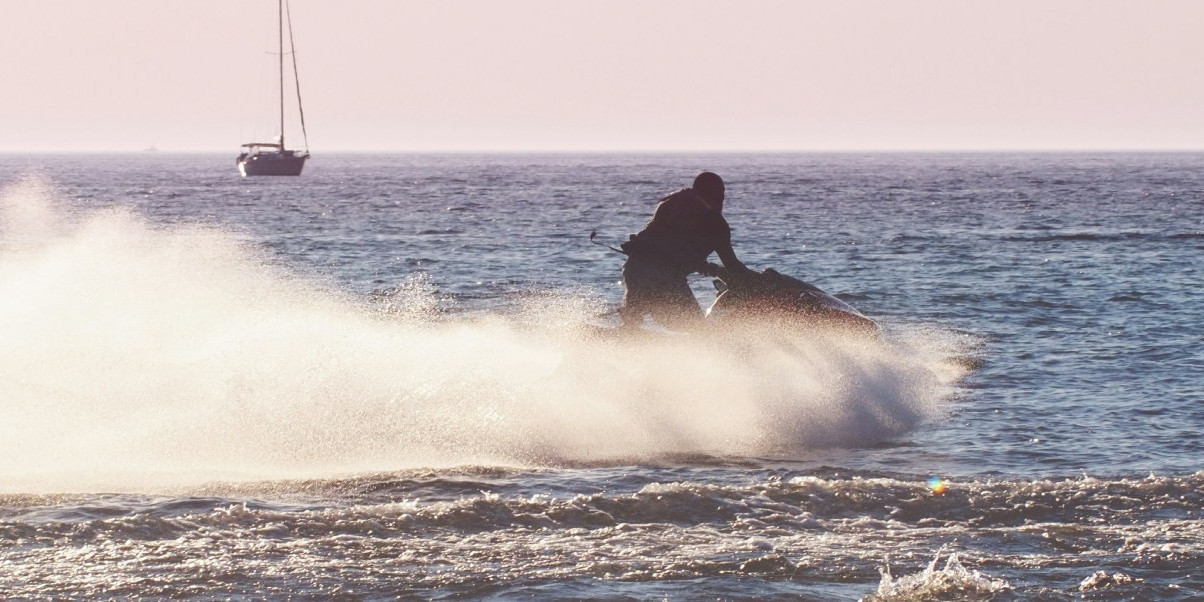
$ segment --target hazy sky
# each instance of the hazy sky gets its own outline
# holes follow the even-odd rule
[[[1079,0],[780,0],[292,0],[293,21],[311,150],[858,150],[883,149],[1204,149],[1204,1]],[[4,0],[0,15],[0,151],[107,150],[237,151],[239,143],[274,136],[274,0]]]

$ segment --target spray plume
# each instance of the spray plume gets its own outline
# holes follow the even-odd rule
[[[905,350],[830,337],[767,341],[763,337],[700,341],[669,337],[620,344],[592,338],[576,327],[598,311],[598,300],[578,290],[527,298],[501,314],[451,319],[436,316],[440,303],[428,280],[413,278],[388,298],[387,311],[278,266],[239,236],[210,227],[155,226],[130,211],[108,210],[72,216],[56,208],[52,189],[43,181],[27,180],[8,188],[0,199],[0,477],[5,489],[56,491],[188,483],[202,479],[289,478],[460,464],[540,465],[583,462],[644,461],[682,452],[725,455],[787,453],[809,447],[865,445],[901,434],[940,414],[951,388],[915,347]]]

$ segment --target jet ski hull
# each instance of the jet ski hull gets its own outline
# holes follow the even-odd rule
[[[767,323],[777,328],[838,330],[867,335],[877,335],[880,329],[876,323],[845,302],[811,284],[779,273],[771,269],[740,278],[731,278],[727,270],[716,266],[713,270],[720,280],[717,286],[722,290],[706,313],[709,321],[720,322]]]

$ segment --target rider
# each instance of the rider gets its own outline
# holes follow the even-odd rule
[[[672,328],[689,328],[697,325],[703,313],[687,282],[687,276],[693,272],[708,273],[707,257],[715,251],[731,276],[740,279],[754,273],[737,259],[732,248],[730,227],[722,215],[725,188],[723,180],[712,172],[704,171],[695,178],[693,186],[673,193],[660,200],[652,218],[641,232],[631,236],[621,247],[628,257],[621,271],[625,287],[624,304],[620,311],[625,327],[637,326],[648,313],[664,326]]]

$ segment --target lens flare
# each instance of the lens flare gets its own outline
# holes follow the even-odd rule
[[[934,495],[943,495],[947,490],[947,483],[940,478],[933,476],[926,483]]]

